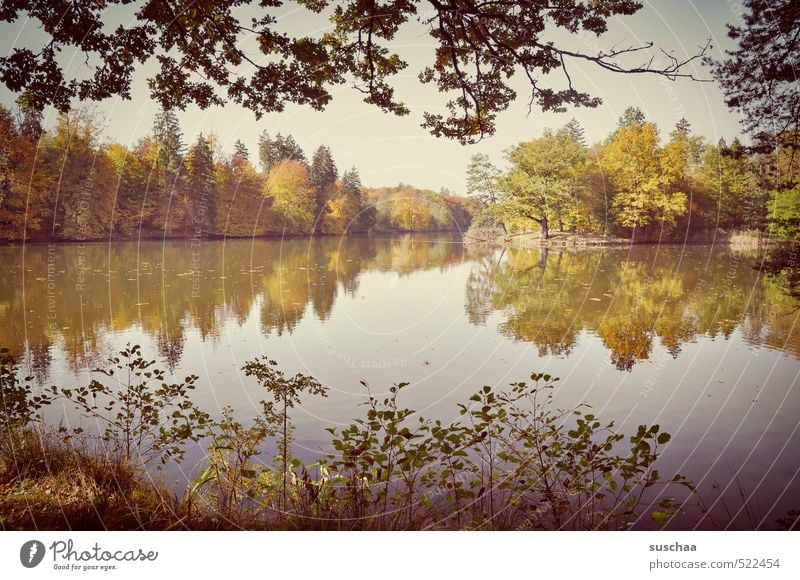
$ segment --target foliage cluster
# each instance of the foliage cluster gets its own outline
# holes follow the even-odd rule
[[[631,236],[644,240],[693,239],[719,231],[729,235],[741,231],[756,231],[777,238],[793,238],[800,234],[800,202],[798,160],[790,147],[781,145],[770,151],[748,151],[736,139],[729,145],[723,140],[711,145],[691,132],[690,124],[682,118],[663,144],[656,124],[647,121],[639,109],[631,107],[620,117],[617,128],[601,142],[587,147],[582,128],[574,119],[558,131],[546,130],[541,137],[518,144],[506,152],[507,170],[501,171],[484,155],[474,155],[467,171],[468,193],[483,206],[476,220],[477,224],[500,224],[513,231],[535,226],[546,240],[555,226],[561,231]]]

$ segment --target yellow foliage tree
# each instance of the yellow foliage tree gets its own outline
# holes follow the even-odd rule
[[[276,165],[270,170],[267,180],[267,195],[273,200],[273,207],[281,219],[281,226],[292,233],[309,233],[313,228],[315,216],[316,198],[313,188],[309,185],[308,171],[306,165],[300,161],[286,160]]]

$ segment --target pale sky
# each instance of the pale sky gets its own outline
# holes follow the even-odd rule
[[[542,113],[535,109],[527,115],[527,82],[520,77],[511,81],[518,94],[517,102],[498,116],[496,134],[475,145],[463,146],[453,141],[434,137],[421,127],[422,111],[443,111],[448,97],[437,92],[434,86],[421,85],[416,76],[432,56],[434,43],[422,26],[410,22],[391,45],[410,66],[392,81],[398,97],[410,108],[412,114],[398,118],[362,101],[363,94],[346,85],[334,89],[334,99],[323,113],[298,105],[288,105],[284,112],[265,115],[258,122],[252,112],[233,104],[201,110],[194,106],[177,112],[188,144],[200,133],[215,133],[224,150],[231,151],[236,138],[244,142],[254,159],[260,131],[291,133],[309,158],[321,143],[330,146],[340,171],[355,164],[366,186],[395,185],[402,182],[436,190],[445,187],[463,195],[466,169],[470,156],[480,151],[502,166],[504,150],[513,144],[539,136],[545,127],[560,127],[574,117],[583,124],[589,143],[602,139],[615,127],[618,117],[627,106],[640,106],[649,120],[656,122],[665,137],[680,117],[687,117],[695,132],[711,141],[740,135],[737,116],[725,107],[720,90],[715,82],[670,81],[654,75],[624,75],[607,72],[587,63],[568,63],[575,87],[602,97],[605,102],[596,109],[574,108],[563,114]],[[711,37],[711,56],[720,57],[722,49],[733,46],[727,38],[725,24],[736,20],[742,9],[738,2],[721,0],[643,0],[644,7],[635,15],[611,20],[608,33],[599,38],[558,36],[559,41],[585,51],[653,42],[656,48],[664,48],[680,59],[694,53]],[[109,99],[95,106],[106,119],[106,138],[131,146],[150,130],[157,105],[150,100],[145,80],[154,68],[145,65],[136,75],[131,100]],[[279,12],[279,25],[296,34],[317,35],[330,26],[324,17],[311,14],[305,9],[288,2]],[[0,51],[6,54],[14,47],[35,43],[42,35],[34,21],[0,25]],[[83,67],[83,56],[65,55],[73,75]],[[700,77],[711,79],[710,71],[700,63],[688,67]],[[562,75],[554,73],[544,79],[555,87],[563,86]],[[14,96],[2,87],[0,101],[9,106],[13,104]],[[51,125],[55,116],[48,111],[46,125]],[[126,21],[128,14],[116,14],[115,20]],[[638,57],[627,64],[640,64],[647,59]]]

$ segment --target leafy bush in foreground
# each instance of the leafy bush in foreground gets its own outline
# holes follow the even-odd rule
[[[552,408],[552,393],[556,379],[539,373],[502,391],[486,385],[458,407],[459,419],[449,422],[426,418],[400,404],[399,397],[408,383],[396,384],[382,397],[367,390],[364,415],[343,428],[331,428],[331,451],[306,467],[290,453],[292,427],[289,412],[305,396],[326,395],[326,388],[308,375],[285,376],[271,359],[250,360],[242,370],[256,378],[269,397],[261,403],[261,412],[249,426],[237,421],[230,407],[215,421],[191,402],[189,395],[198,377],[173,384],[135,346],[124,349],[102,373],[111,385],[94,380],[85,388],[52,388],[36,395],[29,381],[19,382],[13,360],[4,350],[0,376],[1,426],[7,435],[0,446],[0,481],[7,498],[25,496],[27,490],[52,489],[55,476],[62,492],[78,498],[73,524],[102,521],[86,516],[91,505],[112,506],[109,516],[117,525],[149,528],[356,529],[626,529],[635,525],[646,512],[661,527],[681,510],[675,501],[665,498],[653,511],[651,487],[676,484],[694,491],[693,485],[681,476],[663,479],[655,467],[661,448],[671,438],[656,425],[640,427],[628,440],[609,423],[604,424],[584,405],[566,411]],[[157,457],[162,463],[182,460],[185,441],[207,441],[205,463],[180,502],[152,480],[145,468]],[[56,397],[62,397],[103,426],[98,437],[78,428],[56,439],[44,426],[32,427],[39,409]],[[0,503],[0,524],[15,527],[14,506],[7,499]],[[142,504],[158,514],[155,519],[141,518]],[[131,513],[119,513],[127,500]]]

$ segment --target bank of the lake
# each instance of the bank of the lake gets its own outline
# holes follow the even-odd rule
[[[484,244],[501,247],[536,248],[542,247],[557,248],[595,247],[671,244],[713,245],[728,246],[735,248],[766,248],[792,243],[786,240],[771,238],[763,232],[751,231],[730,233],[721,231],[687,233],[682,237],[673,232],[661,236],[649,234],[639,236],[625,237],[599,234],[551,231],[545,240],[538,231],[526,231],[508,232],[496,227],[471,227],[464,235],[464,242],[470,244]]]

